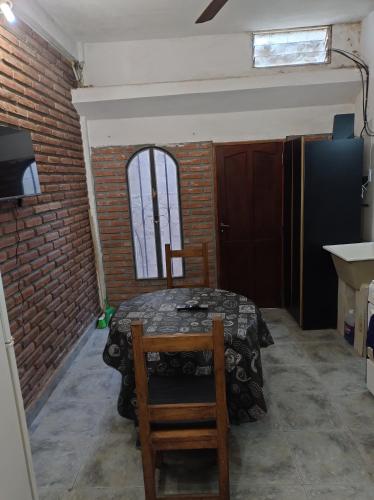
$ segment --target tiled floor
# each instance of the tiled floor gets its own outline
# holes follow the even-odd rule
[[[302,332],[283,310],[264,310],[264,315],[277,344],[262,351],[269,414],[260,422],[231,428],[231,500],[346,500],[368,500],[374,498],[374,399],[365,388],[365,365],[334,331]],[[31,434],[35,470],[42,500],[144,500],[140,454],[134,447],[135,437],[133,425],[117,415],[116,402],[120,381],[118,373],[102,364],[101,355],[107,332],[98,330],[85,346],[32,425]],[[197,488],[214,488],[215,469],[209,456],[196,467],[196,457],[182,458],[177,456],[170,459],[159,477],[160,488],[169,492],[190,491]]]

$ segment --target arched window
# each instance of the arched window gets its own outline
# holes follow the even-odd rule
[[[135,266],[137,279],[158,278],[166,277],[165,252],[165,244],[170,243],[173,249],[182,249],[182,236],[179,193],[178,168],[176,161],[170,154],[159,148],[151,147],[138,152],[130,159],[127,169],[128,188],[129,196]],[[183,276],[183,266],[182,259],[173,259],[173,276],[178,277]]]

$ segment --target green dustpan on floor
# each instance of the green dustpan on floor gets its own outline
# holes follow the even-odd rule
[[[107,326],[106,318],[105,313],[102,313],[98,319],[97,324],[98,325],[96,325],[98,329],[105,329]]]
[[[110,306],[107,300],[106,301],[106,305],[105,312],[102,313],[98,319],[97,324],[97,328],[99,329],[103,329],[107,327],[116,309],[115,308]]]

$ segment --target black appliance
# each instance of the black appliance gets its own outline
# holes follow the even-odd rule
[[[335,328],[337,323],[337,303],[338,281],[330,254],[322,249],[323,245],[353,243],[361,241],[361,198],[363,151],[363,140],[359,138],[332,140],[313,140],[306,137],[297,137],[286,141],[284,153],[284,300],[285,306],[303,329]]]
[[[6,199],[19,198],[27,196],[33,196],[41,193],[40,186],[31,137],[30,133],[26,131],[10,127],[0,126],[0,199]]]

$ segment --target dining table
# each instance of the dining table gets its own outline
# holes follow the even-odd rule
[[[225,362],[227,400],[230,422],[237,424],[259,420],[267,411],[263,388],[264,381],[261,360],[261,349],[274,344],[273,339],[258,307],[248,297],[229,291],[210,288],[173,288],[142,294],[121,303],[111,320],[107,342],[103,354],[104,362],[121,373],[122,379],[118,402],[118,411],[121,416],[136,421],[136,400],[131,327],[132,320],[141,320],[144,326],[144,335],[208,332],[212,329],[212,315],[220,314],[224,321]],[[150,377],[155,376],[171,377],[186,376],[195,377],[198,385],[198,377],[209,376],[212,372],[212,352],[156,353],[148,353],[147,365]],[[202,308],[180,309],[182,306],[202,306]]]

